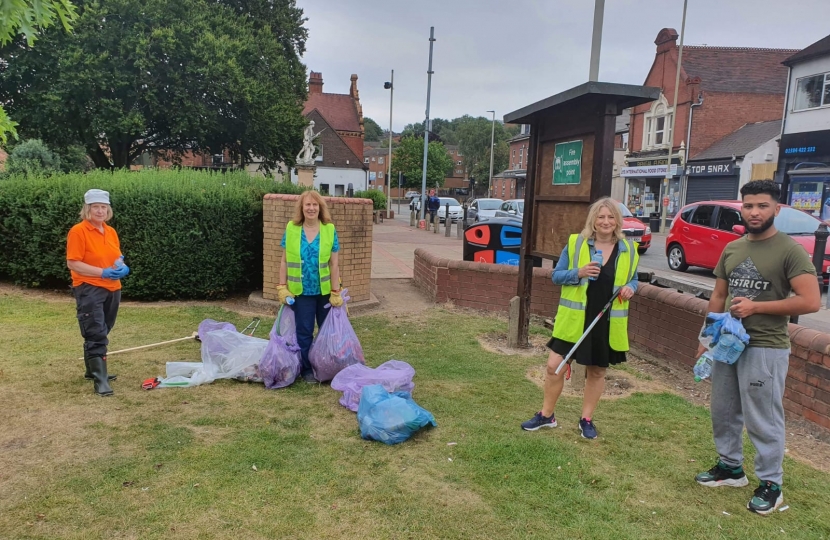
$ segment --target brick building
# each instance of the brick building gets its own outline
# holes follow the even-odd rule
[[[363,154],[364,158],[364,166],[368,167],[368,173],[369,189],[386,190],[388,168],[389,164],[388,158],[389,150],[388,146],[381,146],[372,147],[365,146]],[[391,185],[395,186],[397,182],[393,181]]]
[[[350,188],[356,191],[368,189],[368,168],[363,164],[364,142],[364,129],[362,108],[357,87],[358,75],[352,74],[349,94],[324,93],[322,73],[312,71],[309,75],[309,92],[302,114],[315,122],[314,131],[321,134],[315,141],[317,148],[315,158],[317,167],[315,172],[313,186],[322,193],[334,195],[345,195]],[[295,169],[291,174],[291,181],[297,184],[298,180]]]
[[[386,190],[388,167],[388,139],[378,144],[365,145],[363,153],[363,165],[368,168],[368,176],[369,188]],[[445,145],[447,152],[453,163],[452,171],[445,178],[444,187],[439,190],[439,195],[453,196],[466,193],[469,186],[466,171],[463,162],[463,156],[456,145]],[[394,192],[392,196],[397,197],[397,173],[392,171],[391,185]],[[392,156],[394,156],[396,145],[400,140],[400,136],[393,136]]]
[[[492,188],[491,197],[505,199],[524,198],[524,187],[526,178],[530,133],[530,126],[522,123],[518,134],[508,139],[509,149],[509,164],[507,169],[494,175],[492,182]],[[487,197],[487,180],[478,183],[482,188],[477,190],[480,196]]]
[[[447,195],[452,196],[460,194],[466,194],[469,187],[466,171],[464,164],[463,157],[457,145],[445,145],[448,155],[452,160],[453,166],[451,171],[444,181],[444,188],[441,192]]]
[[[646,217],[652,212],[660,212],[662,201],[667,200],[667,216],[672,217],[685,202],[687,195],[694,199],[701,195],[731,198],[737,197],[738,178],[715,182],[698,178],[686,179],[681,163],[693,158],[712,144],[747,124],[781,119],[788,71],[781,63],[797,50],[698,46],[684,46],[678,95],[677,110],[672,109],[679,49],[677,44],[678,34],[673,28],[663,28],[655,39],[656,54],[644,85],[661,88],[662,93],[658,101],[632,108],[629,135],[629,152],[621,175],[625,180],[624,201],[635,215]],[[665,186],[663,181],[669,168],[668,155],[670,147],[672,180]],[[675,134],[669,133],[672,117],[676,114]]]

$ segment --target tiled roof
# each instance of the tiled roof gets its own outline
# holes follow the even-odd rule
[[[619,116],[616,117],[615,128],[615,134],[623,133],[629,131],[630,115],[630,109],[624,109]]]
[[[364,164],[362,157],[358,157],[338,133],[333,128],[318,110],[313,110],[309,112],[308,116],[315,121],[315,131],[321,131],[320,137],[314,143],[323,145],[323,160],[315,162],[318,166],[326,167],[351,168],[369,170]]]
[[[787,81],[787,69],[782,62],[796,53],[796,49],[772,49],[696,46],[685,46],[683,50],[682,65],[683,69],[689,77],[700,77],[703,91],[738,93],[784,94]]]
[[[379,156],[386,156],[389,152],[388,146],[384,147],[364,147],[364,151],[363,153],[364,157]]]
[[[344,94],[316,93],[310,93],[307,100],[304,105],[303,114],[305,116],[316,108],[320,114],[323,115],[331,127],[337,131],[344,131],[361,132],[360,123],[357,111],[351,96]]]
[[[731,156],[742,157],[756,148],[778,136],[781,130],[781,120],[762,122],[744,125],[734,132],[720,139],[694,157],[693,161],[723,158],[730,158]]]
[[[784,65],[791,66],[814,57],[823,56],[830,56],[830,34],[824,38],[816,42],[811,45],[787,58],[782,62]]]

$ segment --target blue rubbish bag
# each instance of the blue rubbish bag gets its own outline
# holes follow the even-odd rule
[[[357,412],[357,416],[362,438],[369,440],[375,440],[390,445],[398,444],[407,440],[418,430],[428,425],[437,426],[433,415],[415,403],[409,392],[399,391],[390,393],[382,385],[376,384],[363,387]]]
[[[709,312],[706,317],[699,338],[700,343],[709,349],[714,360],[729,364],[735,363],[743,352],[750,339],[740,320],[734,317],[729,312],[719,313]]]

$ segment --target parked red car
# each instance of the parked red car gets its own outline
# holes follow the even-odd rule
[[[703,201],[684,206],[674,220],[666,240],[666,254],[670,269],[685,272],[690,265],[711,269],[715,268],[726,245],[745,234],[745,228],[740,213],[741,201]],[[814,233],[822,221],[811,215],[783,204],[779,214],[775,219],[775,226],[778,230],[787,234],[804,247],[812,258],[815,241]],[[823,262],[823,272],[827,283],[827,274],[830,269],[830,243],[828,243]]]
[[[639,243],[638,250],[638,254],[644,254],[651,245],[652,235],[651,229],[634,216],[624,204],[618,203],[623,219],[622,229],[627,238]]]

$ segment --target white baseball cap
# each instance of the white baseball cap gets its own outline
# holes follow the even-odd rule
[[[110,197],[108,192],[103,190],[97,189],[89,189],[84,195],[84,200],[85,204],[103,203],[109,205],[110,203]]]

